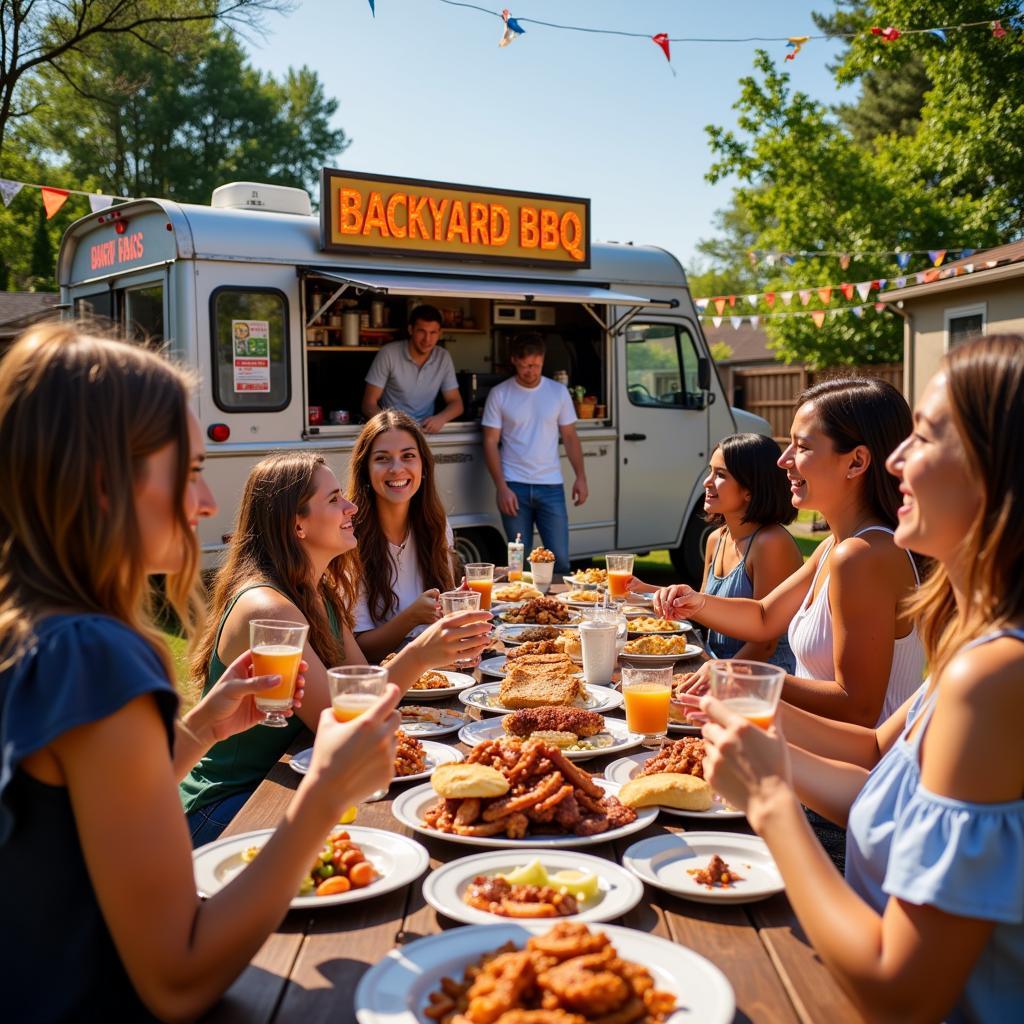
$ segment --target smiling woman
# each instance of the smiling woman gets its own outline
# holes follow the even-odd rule
[[[417,423],[402,412],[390,410],[377,414],[366,424],[356,443],[349,466],[348,496],[359,507],[354,519],[360,547],[345,557],[348,579],[360,580],[354,627],[359,645],[368,659],[378,660],[438,619],[437,600],[440,593],[452,589],[455,583],[452,565],[453,535],[435,488],[433,456]],[[363,572],[365,565],[382,567],[377,572]]]

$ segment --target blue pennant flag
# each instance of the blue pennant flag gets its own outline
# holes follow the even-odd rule
[[[375,17],[375,0],[369,0],[369,5],[371,10],[371,14]]]
[[[900,276],[895,279],[896,281],[896,287],[901,289],[906,286],[907,281],[907,277],[903,276]]]
[[[878,281],[877,289],[880,291],[884,290],[888,279],[880,278]]]
[[[976,250],[969,248],[961,250],[960,258],[965,258],[970,256],[974,254]]]
[[[859,305],[852,307],[851,312],[858,318],[863,318],[863,307]]]
[[[906,252],[901,252],[896,255],[898,265],[902,270],[906,270],[912,257],[912,253]]]
[[[929,30],[931,34],[939,38],[942,42],[947,42],[947,37],[945,31],[939,28],[933,28]]]

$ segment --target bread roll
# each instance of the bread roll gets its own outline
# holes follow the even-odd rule
[[[453,799],[468,798],[485,798],[501,796],[507,793],[510,787],[508,781],[500,771],[488,766],[472,763],[441,764],[432,773],[431,782],[434,789],[440,796]]]
[[[712,806],[712,789],[706,781],[691,775],[662,772],[633,779],[622,786],[618,794],[619,801],[629,807],[665,806],[683,810],[706,811]]]

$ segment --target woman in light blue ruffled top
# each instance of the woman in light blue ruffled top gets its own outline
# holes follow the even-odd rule
[[[1001,336],[978,339],[951,351],[917,403],[913,432],[886,462],[904,496],[895,537],[897,545],[931,557],[936,564],[910,607],[926,649],[930,674],[917,693],[876,730],[836,722],[784,705],[774,730],[760,731],[712,699],[705,697],[707,754],[705,769],[712,784],[729,802],[741,807],[769,847],[784,877],[789,898],[814,946],[870,1020],[972,1022],[1024,1021],[1024,746],[1019,739],[1024,713],[1024,473],[1024,449],[1011,426],[1024,423],[1024,338]],[[816,842],[801,811],[800,801],[848,828],[845,882]]]

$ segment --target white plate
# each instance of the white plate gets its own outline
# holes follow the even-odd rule
[[[606,576],[605,581],[596,582],[594,581],[588,581],[583,577],[575,573],[563,576],[563,582],[571,585],[579,589],[593,589],[606,587]]]
[[[570,599],[569,593],[564,593],[556,595],[556,599],[572,608],[579,609],[593,609],[602,605],[600,591],[595,590],[590,592],[592,592],[598,595],[596,599],[592,601],[578,599],[574,600]]]
[[[395,776],[391,784],[422,780],[429,778],[435,768],[442,764],[462,762],[465,755],[456,748],[448,744],[425,741],[420,741],[424,750],[427,767],[424,771],[404,776]],[[312,754],[312,747],[299,752],[290,759],[289,768],[301,775],[307,774]]]
[[[687,621],[675,620],[664,620],[670,621],[675,623],[675,628],[669,630],[649,631],[644,631],[634,630],[631,622],[629,626],[629,633],[630,637],[637,637],[661,635],[665,636],[678,635],[693,630],[692,624]],[[652,618],[658,616],[647,616]]]
[[[687,643],[684,653],[674,654],[636,654],[623,650],[620,655],[621,660],[641,666],[646,664],[653,665],[662,665],[671,664],[678,661],[697,656],[703,653],[703,648],[698,644]]]
[[[522,849],[538,847],[559,849],[595,845],[627,836],[645,828],[653,822],[657,815],[658,808],[644,808],[638,810],[636,820],[630,824],[595,835],[581,836],[563,834],[549,835],[529,835],[522,839],[509,839],[505,836],[487,837],[465,836],[441,832],[426,825],[422,815],[440,799],[431,785],[427,783],[404,792],[392,804],[392,813],[396,820],[421,834],[461,844],[504,849]],[[598,777],[593,780],[610,795],[617,794],[619,786]]]
[[[766,844],[759,836],[726,832],[686,832],[657,836],[634,843],[623,854],[623,865],[649,884],[692,901],[714,903],[724,902],[731,903],[754,902],[784,891],[784,883]],[[714,853],[724,859],[727,865],[744,877],[729,888],[709,888],[697,882],[688,870],[705,868]]]
[[[353,842],[357,843],[378,873],[378,878],[368,886],[329,896],[297,896],[291,900],[290,909],[311,909],[363,901],[404,887],[419,877],[429,865],[429,857],[425,848],[413,839],[389,831],[359,826],[345,826]],[[195,850],[193,854],[195,883],[200,896],[211,897],[247,866],[241,857],[245,850],[254,846],[262,848],[274,833],[275,829],[263,829],[220,839]]]
[[[653,756],[655,752],[646,751],[622,757],[607,766],[604,773],[607,779],[621,786],[638,775],[643,764]],[[719,820],[744,818],[743,812],[728,806],[716,792],[712,794],[712,807],[706,811],[689,811],[663,806],[659,809],[666,814],[679,816]]]
[[[404,694],[402,699],[414,704],[420,700],[434,700],[452,696],[458,692],[474,685],[476,681],[472,675],[454,671],[437,669],[432,670],[445,677],[450,685],[443,687],[420,689],[410,689]]]
[[[469,926],[448,930],[394,949],[362,976],[355,992],[356,1017],[360,1024],[421,1024],[430,993],[438,989],[443,976],[461,979],[467,966],[511,939],[521,949],[529,937],[549,931],[552,921]],[[668,1019],[667,1024],[732,1024],[735,1012],[735,1000],[731,986],[720,970],[698,953],[665,939],[615,925],[602,925],[595,929],[607,933],[620,957],[642,964],[652,972],[658,988],[674,993],[680,1007]]]
[[[494,683],[485,683],[463,691],[459,695],[460,701],[470,707],[496,714],[509,714],[512,710],[497,702],[501,683]],[[602,712],[621,706],[623,702],[622,694],[608,687],[586,685],[587,696],[573,705],[591,710]]]
[[[504,676],[505,672],[506,659],[505,656],[498,656],[482,660],[478,667],[479,672],[483,675],[498,677]]]
[[[606,745],[593,749],[587,749],[575,751],[562,750],[566,757],[573,761],[580,761],[629,749],[641,743],[643,737],[629,732],[625,722],[621,720],[605,718],[605,731],[587,739],[591,741],[604,739]],[[502,719],[489,718],[471,722],[461,729],[458,736],[459,740],[470,747],[474,747],[488,740],[505,738],[509,735],[503,730]]]
[[[566,868],[598,875],[599,894],[580,902],[577,914],[548,919],[551,924],[557,921],[597,922],[614,920],[634,908],[643,896],[643,885],[637,877],[612,861],[578,852],[569,853],[551,849],[525,849],[513,852],[505,851],[477,854],[458,859],[434,870],[423,883],[422,892],[424,899],[440,913],[453,920],[468,924],[487,924],[510,921],[508,917],[480,910],[467,904],[463,898],[466,889],[477,875],[506,874],[537,859],[550,874]]]
[[[417,738],[446,735],[458,731],[466,722],[465,714],[443,709],[436,709],[440,717],[440,722],[436,723],[424,721],[403,722],[400,727],[408,734]],[[405,708],[400,704],[399,711],[401,712]]]

